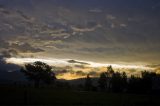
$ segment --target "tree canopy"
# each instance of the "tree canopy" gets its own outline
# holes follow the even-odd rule
[[[35,85],[35,86],[39,87],[40,82],[46,83],[47,84],[51,84],[56,78],[54,72],[52,71],[52,67],[45,63],[38,61],[36,61],[36,62],[28,64],[26,64],[24,68],[21,69],[21,70],[29,80],[34,81]]]

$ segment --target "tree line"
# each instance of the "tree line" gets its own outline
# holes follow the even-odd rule
[[[89,76],[89,73],[85,79],[85,83],[81,86],[78,86],[82,89],[80,90],[90,91],[94,91],[113,92],[121,92],[126,93],[124,92],[137,93],[151,93],[154,91],[159,92],[160,90],[160,74],[156,74],[155,72],[142,71],[140,77],[137,77],[133,75],[130,76],[132,77],[127,77],[126,73],[124,72],[117,72],[113,70],[112,66],[108,66],[106,72],[101,73],[97,81],[97,85],[94,85],[92,80],[94,79]],[[26,64],[21,70],[27,78],[29,81],[33,81],[35,87],[39,87],[42,84],[46,84],[48,85],[55,84],[56,81],[56,76],[51,66],[50,66],[45,63],[38,61],[30,64]],[[58,85],[65,88],[65,87],[69,88],[71,87],[69,84],[65,83],[56,83]]]
[[[160,93],[160,74],[156,74],[155,72],[143,71],[141,73],[140,77],[137,77],[133,75],[130,76],[132,77],[127,77],[126,73],[125,72],[119,73],[121,72],[115,72],[112,67],[113,66],[108,66],[106,72],[101,73],[99,78],[98,79],[98,84],[97,88],[99,88],[99,91],[114,92],[118,92],[141,93],[151,93],[155,92]],[[87,75],[86,81],[86,85],[85,85],[87,90],[93,90],[93,86],[91,80],[92,79],[88,76]]]

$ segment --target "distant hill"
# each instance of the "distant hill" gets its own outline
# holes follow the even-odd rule
[[[59,79],[58,81],[65,82],[67,82],[71,85],[84,85],[85,84],[85,80],[87,79],[83,78],[78,78],[80,79],[67,80],[63,79]],[[93,85],[96,85],[97,87],[98,82],[98,78],[91,78]]]

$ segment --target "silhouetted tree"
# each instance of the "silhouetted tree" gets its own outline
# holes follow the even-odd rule
[[[111,90],[114,92],[124,92],[122,91],[126,90],[127,84],[127,77],[125,72],[122,73],[118,72],[114,72],[111,78],[111,82],[110,80],[111,86]]]
[[[157,75],[155,74],[157,73],[144,71],[142,72],[141,73],[141,77],[134,77],[133,74],[129,80],[129,85],[128,83],[129,87],[128,85],[128,91],[134,93],[150,93],[152,90],[153,83],[153,79],[156,78]]]
[[[112,83],[111,85],[111,80],[113,76],[114,72],[114,71],[112,67],[113,66],[108,66],[107,69],[106,73],[104,74],[106,74],[107,86],[106,87],[108,91],[111,91]]]
[[[88,73],[86,80],[85,78],[85,90],[90,91],[92,90],[93,84],[92,86],[92,81]]]
[[[117,72],[115,73],[114,73],[111,79],[112,91],[115,92],[120,92],[122,89],[122,85],[123,87],[122,82],[122,80],[121,73]]]
[[[112,67],[113,66],[108,66],[107,69],[107,71],[106,72],[101,74],[98,82],[99,84],[99,88],[100,86],[101,90],[105,90],[109,91],[118,92],[126,91],[127,87],[127,76],[125,72],[122,73],[116,72],[115,73]]]
[[[142,71],[144,72],[141,72],[142,79],[142,83],[143,91],[148,92],[152,90],[152,80],[155,76],[156,78],[156,73],[152,72]]]
[[[101,72],[100,77],[98,81],[99,86],[102,91],[106,90],[107,86],[107,80],[106,73],[102,73]]]
[[[43,82],[47,84],[50,84],[55,81],[56,78],[54,73],[53,72],[51,67],[45,63],[38,61],[30,64],[26,64],[24,68],[21,69],[21,70],[26,76],[29,80],[34,81],[35,87],[39,87],[40,82]]]
[[[106,90],[114,92],[123,92],[140,93],[152,93],[153,91],[160,92],[160,74],[156,74],[155,72],[151,72],[145,71],[141,72],[141,77],[136,77],[133,75],[132,74],[130,78],[127,78],[127,76],[125,72],[122,73],[118,72],[114,72],[112,66],[108,66],[110,67],[107,67],[107,71],[105,73],[101,73],[98,82],[99,85],[98,85],[102,91]]]
[[[142,91],[142,87],[141,89],[142,86],[142,82],[141,84],[142,80],[140,77],[135,77],[134,75],[130,75],[132,76],[129,78],[128,89],[128,91],[132,93],[141,93]]]
[[[112,67],[113,66],[108,66],[107,69],[107,75],[108,77],[112,77],[114,73],[114,71]]]
[[[126,91],[127,89],[128,84],[127,79],[127,75],[124,71],[122,74],[122,83],[123,91]]]

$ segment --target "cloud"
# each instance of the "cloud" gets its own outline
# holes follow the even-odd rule
[[[77,61],[75,60],[68,60],[67,62],[75,64],[77,63],[83,65],[89,65],[89,63]]]
[[[123,53],[126,51],[122,48],[116,48],[112,47],[114,48],[100,47],[97,47],[93,48],[82,48],[78,49],[78,51],[89,52],[103,53],[114,53],[114,54],[119,53]],[[117,55],[118,55],[119,54],[117,54]]]
[[[83,65],[74,65],[74,67],[82,69],[85,69],[87,67]]]
[[[65,49],[66,48],[67,49],[71,46],[63,44],[54,44],[54,48],[55,47],[58,49]]]
[[[13,81],[20,81],[25,80],[25,78],[23,74],[23,73],[20,72],[20,69],[21,67],[15,64],[10,63],[6,63],[5,58],[5,56],[4,58],[1,54],[0,57],[0,83],[8,83],[6,81],[12,82]]]
[[[85,76],[88,74],[82,71],[79,71],[67,70],[63,67],[62,66],[61,70],[54,70],[54,73],[58,76],[64,76],[69,75],[67,74],[77,77],[75,76],[79,77],[82,76],[80,77]]]
[[[87,74],[85,72],[81,71],[76,71],[75,74],[79,76],[86,76]]]
[[[8,58],[12,57],[13,56],[17,56],[18,54],[18,52],[17,51],[13,49],[8,49],[10,50],[5,50],[1,52],[2,56]]]
[[[107,14],[106,17],[107,20],[115,20],[116,18],[116,17],[110,14]]]
[[[0,48],[5,48],[6,50],[9,46],[9,43],[3,39],[2,40],[0,35]]]
[[[90,9],[89,12],[95,13],[99,13],[104,12],[100,9],[96,8],[94,9]]]
[[[0,10],[0,12],[4,14],[9,15],[11,14],[11,12],[7,10],[3,7],[1,7]]]
[[[120,61],[130,60],[130,62],[140,61],[151,63],[151,59],[154,63],[154,61],[159,62],[160,53],[159,48],[159,17],[154,10],[151,12],[143,9],[145,8],[140,8],[136,10],[127,9],[128,7],[124,7],[123,3],[117,4],[118,6],[126,8],[122,11],[122,9],[112,8],[112,4],[114,6],[115,2],[109,2],[106,0],[105,3],[97,1],[92,6],[88,5],[87,1],[79,3],[77,1],[75,7],[75,3],[59,1],[57,5],[49,0],[44,1],[34,1],[33,6],[26,5],[28,1],[22,2],[14,1],[11,3],[8,2],[3,4],[0,9],[0,51],[7,51],[2,53],[7,57],[19,55],[23,53],[34,53],[34,55],[41,54],[42,57],[45,56],[48,58],[52,58],[57,56],[61,58],[69,57],[74,59],[75,58],[82,58],[87,60],[106,61],[110,62],[110,56],[115,62]],[[80,9],[85,2],[87,8]],[[65,3],[70,3],[70,8],[66,5],[64,6]],[[61,41],[60,44],[53,43],[57,41]],[[11,43],[16,41],[19,43]],[[150,2],[149,5],[153,5]],[[101,6],[105,4],[105,7]],[[117,58],[112,58],[113,57],[119,57]],[[126,5],[129,3],[127,1]],[[154,50],[150,48],[155,48]],[[143,12],[139,11],[144,10]],[[9,50],[14,49],[11,51]]]
[[[127,25],[125,24],[120,24],[120,27],[127,27]]]
[[[97,28],[82,28],[74,26],[71,26],[71,29],[76,32],[90,32],[95,30]]]
[[[62,70],[54,70],[54,73],[57,75],[61,75],[67,73],[71,72],[70,71],[65,69],[60,69]]]
[[[73,31],[74,32],[90,32],[94,31],[98,28],[103,27],[101,25],[93,21],[92,23],[92,21],[88,21],[86,24],[82,25],[72,25],[71,28]]]
[[[1,54],[5,57],[10,58],[11,56],[11,54],[7,51],[2,51]]]
[[[18,65],[10,63],[6,63],[5,60],[5,59],[1,54],[0,57],[0,71],[15,71],[19,69],[20,67]]]
[[[28,16],[25,14],[23,14],[25,13],[19,10],[15,11],[24,19],[27,21],[33,21],[35,19],[33,18],[32,18]]]
[[[92,71],[88,73],[89,75],[93,77],[96,77],[100,74],[94,71]]]
[[[24,43],[16,44],[18,43],[13,43],[13,45],[12,43],[10,47],[20,51],[21,52],[25,52],[23,53],[28,52],[35,53],[40,52],[44,52],[44,50],[39,48],[35,48],[33,47],[28,43]]]

